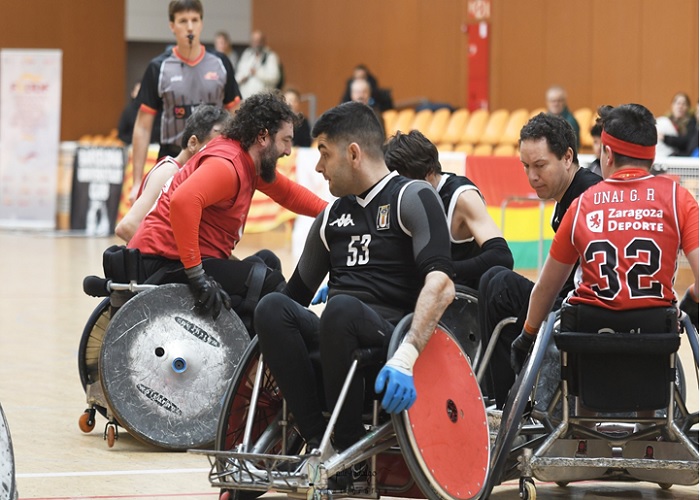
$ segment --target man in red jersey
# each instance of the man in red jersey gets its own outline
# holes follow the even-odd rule
[[[602,131],[601,167],[605,180],[589,188],[572,203],[555,235],[547,260],[531,295],[527,317],[523,331],[512,344],[511,363],[516,372],[520,370],[540,326],[551,309],[557,294],[576,262],[580,260],[580,272],[577,276],[575,289],[566,300],[572,304],[584,304],[612,310],[623,310],[671,306],[677,302],[673,287],[679,249],[686,255],[693,273],[695,288],[698,282],[698,203],[688,191],[669,177],[651,175],[649,171],[654,161],[657,136],[654,117],[648,109],[638,104],[626,104],[614,108],[606,106],[599,109]]]
[[[189,160],[175,176],[153,210],[146,217],[127,246],[140,250],[142,257],[143,280],[158,272],[163,276],[157,282],[176,282],[189,283],[201,312],[210,311],[216,319],[222,307],[236,307],[241,302],[243,313],[251,313],[257,299],[285,284],[281,271],[264,266],[259,259],[231,260],[230,255],[243,234],[254,191],[258,189],[286,208],[298,214],[316,217],[327,203],[308,190],[276,172],[276,160],[291,153],[294,122],[297,118],[279,91],[252,95],[225,125],[221,136],[214,139]]]

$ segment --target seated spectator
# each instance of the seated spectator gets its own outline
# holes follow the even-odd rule
[[[341,99],[341,103],[353,100],[351,96],[351,86],[353,81],[357,79],[366,79],[370,86],[370,96],[368,104],[382,112],[394,108],[393,102],[390,89],[380,88],[377,78],[373,75],[365,65],[359,64],[354,68],[352,76],[346,82],[346,86],[345,91]]]
[[[294,131],[293,145],[299,147],[311,147],[311,131],[309,121],[300,111],[301,101],[301,96],[298,90],[289,86],[284,93],[285,100],[289,105],[293,112],[299,116],[299,121],[295,124]]]
[[[227,56],[235,70],[238,62],[238,54],[234,50],[232,44],[231,39],[229,35],[226,31],[219,31],[215,34],[214,45],[215,50]]]
[[[546,108],[548,113],[553,115],[560,116],[566,120],[572,127],[575,133],[577,149],[580,149],[580,126],[576,119],[568,108],[567,99],[567,94],[564,88],[555,84],[546,91]]]
[[[602,172],[600,164],[601,142],[602,125],[597,121],[593,126],[590,131],[591,136],[593,140],[593,151],[595,158],[588,166],[588,169],[594,173],[602,177]]]
[[[682,92],[678,92],[673,97],[670,111],[665,115],[657,119],[658,142],[657,149],[657,157],[670,156],[690,156],[693,147],[692,140],[697,148],[698,125],[696,116],[693,115],[690,109],[690,99],[686,93]]]
[[[383,131],[384,129],[383,124],[382,111],[375,105],[371,97],[371,86],[368,80],[361,78],[359,78],[352,81],[350,87],[350,101],[359,102],[368,106],[372,109],[379,120]]]

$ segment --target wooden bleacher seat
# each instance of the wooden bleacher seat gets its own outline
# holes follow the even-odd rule
[[[395,135],[397,131],[407,133],[411,130],[416,114],[415,109],[411,108],[406,108],[399,111],[396,119],[392,127],[386,130],[388,138]]]
[[[454,151],[457,152],[461,152],[466,154],[467,155],[471,155],[473,151],[474,147],[474,145],[469,143],[459,143],[454,147]]]
[[[514,145],[505,143],[495,146],[492,153],[493,156],[517,156],[518,151]]]
[[[573,114],[579,125],[580,129],[579,135],[580,141],[580,145],[583,150],[585,148],[590,149],[593,145],[593,140],[589,130],[594,122],[594,114],[591,108],[587,107],[583,107],[574,111]]]
[[[510,115],[509,111],[505,109],[498,109],[491,112],[483,132],[478,141],[481,144],[487,144],[493,146],[499,143],[504,131]]]
[[[382,112],[382,116],[384,124],[384,129],[387,134],[387,137],[389,137],[388,132],[393,129],[396,120],[398,116],[398,111],[395,109],[389,109]]]
[[[404,132],[408,132],[411,130],[417,130],[425,136],[433,118],[433,109],[422,109],[416,113],[413,121],[411,125],[409,130],[403,131]]]
[[[514,147],[518,145],[520,135],[520,131],[527,121],[529,116],[528,112],[524,107],[511,112],[507,123],[499,141],[498,144],[506,145],[510,145]]]
[[[439,152],[450,152],[454,151],[454,145],[450,143],[441,142],[437,144],[436,143],[436,147],[438,151]]]
[[[477,144],[481,138],[489,118],[489,111],[484,109],[477,109],[471,113],[463,134],[459,141],[461,143]]]
[[[465,131],[470,112],[465,108],[461,108],[452,112],[440,142],[453,145],[459,143]]]
[[[425,134],[428,139],[435,144],[437,144],[441,142],[451,116],[452,112],[449,108],[441,108],[434,111],[433,114],[432,119]]]
[[[490,144],[483,144],[483,143],[475,146],[473,151],[472,154],[474,156],[491,156],[493,152],[493,146]]]

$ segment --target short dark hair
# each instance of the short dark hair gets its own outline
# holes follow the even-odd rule
[[[257,138],[260,133],[267,131],[272,137],[280,130],[282,123],[288,122],[294,125],[298,122],[298,116],[294,114],[279,90],[257,93],[245,99],[238,110],[234,113],[233,119],[228,121],[222,132],[222,136],[239,141],[246,152]]]
[[[618,139],[642,146],[656,146],[658,138],[654,115],[647,108],[639,104],[631,103],[615,107],[609,106],[601,106],[598,111],[603,130]],[[648,168],[653,164],[654,159],[646,159],[634,158],[613,152],[617,163],[641,166]]]
[[[201,142],[203,142],[216,124],[223,123],[228,119],[229,113],[221,107],[208,104],[204,104],[196,107],[190,116],[187,118],[181,141],[181,148],[186,149],[189,139],[193,135]]]
[[[384,146],[384,154],[385,162],[390,170],[396,170],[400,175],[414,179],[425,179],[429,173],[442,174],[437,147],[418,130],[412,130],[407,134],[398,131]]]
[[[372,108],[362,103],[350,101],[334,107],[324,113],[315,124],[312,131],[312,137],[315,139],[322,134],[326,135],[328,139],[337,142],[344,141],[348,143],[356,142],[371,158],[383,158],[382,146],[385,138],[382,126]]]
[[[171,0],[168,10],[170,22],[174,22],[176,14],[181,12],[188,11],[194,11],[198,13],[202,19],[203,17],[203,6],[200,0]]]
[[[599,116],[596,120],[595,124],[591,127],[590,132],[591,136],[594,137],[600,137],[602,133],[603,128],[601,122],[600,124],[600,119]]]
[[[525,140],[539,140],[544,138],[548,145],[549,149],[558,159],[562,159],[568,149],[571,148],[573,152],[572,162],[578,165],[577,146],[577,142],[576,135],[571,125],[562,117],[541,112],[530,119],[521,129],[519,143]]]

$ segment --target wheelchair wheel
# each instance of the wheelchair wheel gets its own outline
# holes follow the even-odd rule
[[[254,337],[243,354],[226,393],[219,421],[215,446],[217,451],[232,451],[243,442],[245,428],[251,402],[256,375],[259,369],[260,351],[258,338]],[[283,429],[280,424],[282,415],[283,397],[267,365],[263,362],[261,383],[250,436],[250,452],[274,454],[296,454],[303,448],[303,440],[289,421],[286,431],[286,449],[283,449]],[[253,500],[265,492],[254,491],[222,490],[222,498],[245,500]],[[219,472],[223,472],[224,466],[222,463],[219,467]]]
[[[0,407],[0,500],[16,500],[18,497],[16,486],[15,467],[13,447],[8,424],[1,406]]]
[[[84,328],[79,345],[78,356],[78,367],[80,379],[83,388],[87,393],[87,385],[99,382],[99,357],[106,329],[110,321],[110,302],[109,298],[104,298],[94,310],[88,319]],[[103,417],[107,418],[107,409],[99,405],[94,405],[94,407]]]
[[[250,339],[244,325],[235,313],[224,310],[215,321],[196,312],[194,298],[186,284],[168,284],[141,292],[124,304],[115,314],[105,332],[99,359],[99,372],[103,390],[110,409],[120,424],[135,437],[149,444],[172,450],[183,450],[211,445],[215,442],[217,423],[223,399],[236,367]]]
[[[457,285],[455,299],[448,307],[445,311],[440,321],[443,326],[449,331],[460,344],[465,352],[468,356],[472,366],[476,365],[481,345],[481,336],[479,331],[478,312],[478,303],[477,292],[465,286]]]
[[[399,415],[392,415],[392,420],[401,451],[412,476],[426,497],[430,499],[466,499],[479,498],[485,485],[489,460],[490,443],[484,403],[477,380],[462,346],[448,329],[440,323],[414,366],[414,377],[418,398],[409,410]],[[410,326],[411,314],[397,325],[389,347],[389,353],[393,353]]]

